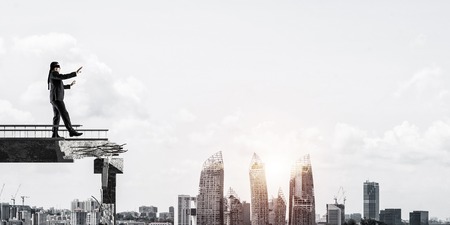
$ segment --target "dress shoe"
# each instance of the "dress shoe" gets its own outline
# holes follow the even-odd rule
[[[70,137],[77,136],[82,136],[80,135],[84,134],[76,131],[72,131],[74,132],[70,132],[69,135]]]
[[[57,133],[55,134],[54,132],[52,135],[52,138],[61,138]]]

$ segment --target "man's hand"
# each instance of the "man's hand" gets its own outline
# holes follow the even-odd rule
[[[81,67],[76,71],[77,75],[81,73],[82,71],[80,70],[84,67]]]
[[[73,82],[69,85],[72,86],[76,84],[76,80],[72,81]]]

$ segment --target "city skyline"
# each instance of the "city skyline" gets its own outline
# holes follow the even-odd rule
[[[216,199],[220,199],[215,194],[219,190],[223,190],[224,170],[224,163],[221,150],[208,158],[203,164],[202,171],[200,177],[200,190],[210,196],[206,198],[211,200],[211,196],[215,196]],[[302,188],[297,191],[296,195],[303,195],[307,196],[312,194],[314,195],[313,185],[311,181],[304,182],[303,179],[312,180],[312,173],[311,160],[308,154],[297,160],[296,160],[290,171],[291,180],[290,181],[291,187],[295,187],[296,183],[301,184]],[[385,210],[377,210],[379,207],[379,185],[377,182],[366,180],[363,184],[363,192],[362,201],[363,209],[359,212],[348,212],[351,213],[360,213],[364,216],[366,204],[369,213],[377,215],[372,219],[380,220],[377,216]],[[260,158],[256,153],[253,153],[250,169],[250,171],[256,168],[258,176],[265,176],[265,168],[264,164]],[[189,201],[197,203],[198,197],[192,197],[188,195],[180,195],[183,196],[188,197]],[[278,191],[278,202],[281,195],[284,197],[280,188]],[[217,209],[218,214],[223,214],[224,210]],[[214,183],[221,180],[222,180],[216,188]],[[290,218],[289,211],[286,211],[286,218]],[[435,217],[434,218],[449,220],[450,217],[441,218]],[[296,182],[294,178],[300,178],[301,182]],[[416,212],[423,212],[421,211],[414,210],[407,215]],[[212,183],[207,180],[212,178],[215,181]],[[190,203],[196,211],[198,213],[196,206]],[[204,202],[209,205],[216,205],[209,202]],[[94,203],[93,199],[89,198],[88,201]],[[304,192],[305,188],[311,191]],[[312,207],[313,211],[315,211],[316,207]],[[407,219],[402,216],[403,221]],[[217,176],[221,179],[213,178]],[[270,205],[270,200],[266,202]],[[370,215],[366,218],[372,218]],[[269,214],[266,218],[269,219]],[[206,184],[210,186],[203,186]],[[72,202],[72,209],[73,207],[73,201]],[[428,211],[422,211],[427,213]],[[312,213],[315,215],[321,215]],[[429,218],[427,214],[426,218]],[[260,180],[259,178],[255,180]],[[78,199],[73,200],[78,201]]]
[[[264,161],[268,197],[276,196],[280,187],[288,195],[291,166],[297,158],[310,153],[313,168],[316,213],[323,215],[342,185],[346,194],[346,211],[363,213],[362,184],[367,179],[380,184],[380,209],[402,208],[402,219],[415,210],[428,210],[430,217],[446,218],[450,216],[441,200],[450,196],[450,184],[442,175],[450,173],[450,43],[449,1],[387,1],[365,2],[350,0],[342,2],[295,1],[178,1],[136,1],[132,3],[107,0],[71,2],[8,0],[0,2],[0,124],[51,124],[53,115],[46,84],[50,62],[58,61],[64,74],[83,66],[83,71],[76,79],[76,84],[65,93],[65,102],[73,123],[87,128],[109,129],[108,137],[119,144],[127,143],[128,152],[124,154],[124,174],[117,177],[117,211],[137,210],[138,205],[156,203],[164,208],[176,204],[178,194],[198,195],[199,176],[204,159],[221,150],[226,167],[224,187],[232,187],[242,200],[251,201],[248,163],[255,151]],[[69,164],[0,164],[0,185],[6,183],[0,201],[9,202],[19,186],[18,196],[29,196],[26,204],[66,208],[72,199],[90,196],[100,197],[100,175],[93,174],[92,159],[81,159]]]

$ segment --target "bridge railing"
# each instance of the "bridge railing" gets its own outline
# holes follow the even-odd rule
[[[57,126],[59,129],[59,135],[66,139],[85,139],[104,140],[108,140],[107,132],[110,130],[106,129],[85,129],[80,127],[83,125],[72,125],[76,131],[84,133],[82,136],[74,137],[70,137],[68,132],[64,125],[37,125],[29,124],[25,125],[11,124],[6,125],[0,125],[0,138],[51,138],[52,134],[52,128]]]

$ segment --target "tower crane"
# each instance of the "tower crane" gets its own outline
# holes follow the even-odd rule
[[[345,204],[346,199],[345,192],[342,186],[340,186],[340,187],[337,194],[334,196],[335,204],[339,204],[339,203],[342,199],[343,201],[344,206]]]
[[[1,200],[1,196],[4,189],[5,184],[4,183],[0,192],[0,202]]]
[[[22,200],[22,206],[24,206],[25,197],[26,198],[31,198],[28,196],[20,196]]]
[[[21,183],[18,187],[14,196],[13,195],[11,199],[13,204],[14,206],[15,204],[15,200],[19,190],[21,186]]]

